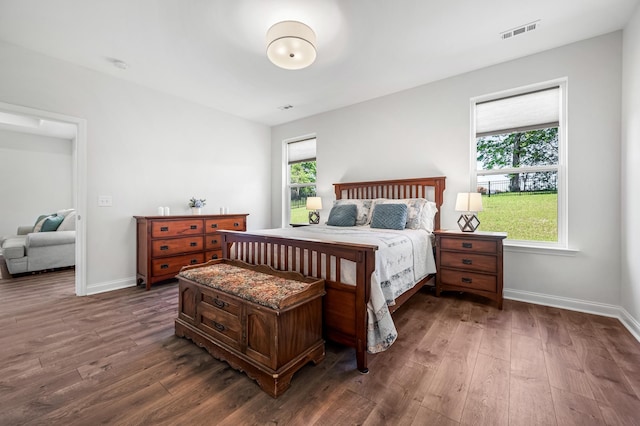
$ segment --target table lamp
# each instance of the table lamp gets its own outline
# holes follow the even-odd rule
[[[482,195],[479,193],[458,193],[455,208],[456,211],[464,212],[458,220],[458,225],[463,232],[474,232],[480,224],[480,222],[475,213],[483,210],[482,205]]]
[[[320,216],[318,210],[322,209],[321,197],[308,197],[306,201],[306,209],[309,210],[309,224],[319,224],[320,220]]]

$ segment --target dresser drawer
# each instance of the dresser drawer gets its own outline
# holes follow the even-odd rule
[[[204,246],[203,242],[204,240],[202,236],[194,236],[192,237],[179,238],[156,240],[152,240],[152,257],[156,257],[165,256],[196,251],[202,251]]]
[[[496,292],[497,288],[497,277],[494,275],[488,275],[470,272],[446,269],[442,268],[439,272],[442,285],[450,285],[459,287],[463,287],[490,292]]]
[[[168,275],[174,275],[178,273],[183,266],[196,264],[204,262],[204,255],[201,251],[200,253],[195,253],[172,257],[162,258],[152,260],[152,266],[151,268],[153,276]]]
[[[441,251],[441,267],[446,267],[490,273],[497,273],[497,258],[496,256],[467,253],[451,252]]]
[[[471,251],[477,253],[481,252],[486,253],[497,253],[497,245],[496,241],[482,240],[475,239],[453,238],[448,237],[446,238],[440,238],[440,244],[442,250]]]
[[[222,239],[219,233],[215,233],[211,234],[207,234],[205,238],[205,249],[208,250],[219,250],[221,249],[221,245]]]
[[[180,220],[166,221],[160,220],[152,222],[152,227],[151,236],[154,238],[159,238],[177,236],[182,236],[198,234],[202,234],[204,221],[201,219],[194,219],[192,220]]]
[[[205,308],[222,310],[236,317],[240,317],[241,311],[241,302],[238,301],[225,295],[213,290],[211,291],[204,291],[203,289],[201,303],[206,305]]]
[[[230,230],[245,231],[245,222],[244,217],[240,218],[222,218],[210,219],[206,220],[205,228],[205,232],[208,233],[214,232],[218,230]]]
[[[240,349],[242,338],[242,333],[241,322],[239,318],[220,309],[212,308],[208,304],[200,303],[198,306],[199,322],[198,327],[215,338],[237,349]]]
[[[210,250],[212,251],[207,251],[205,256],[206,260],[206,261],[213,260],[222,259],[222,250]]]

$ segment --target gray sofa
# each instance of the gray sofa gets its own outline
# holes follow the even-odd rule
[[[17,231],[17,235],[0,237],[0,253],[4,258],[9,274],[17,274],[71,266],[75,266],[75,241],[76,237],[75,224],[75,211],[65,210],[65,217],[57,230],[48,232],[39,232],[38,221],[35,226],[20,226]]]

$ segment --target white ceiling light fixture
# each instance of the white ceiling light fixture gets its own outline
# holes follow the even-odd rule
[[[296,21],[283,21],[273,25],[267,32],[267,55],[271,62],[277,66],[285,69],[296,70],[307,67],[315,61],[317,53],[315,45],[316,43],[316,36],[313,30],[303,23]]]

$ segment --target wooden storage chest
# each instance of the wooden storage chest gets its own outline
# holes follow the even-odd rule
[[[243,371],[258,382],[259,386],[272,397],[277,397],[289,387],[293,374],[310,361],[316,364],[323,360],[325,355],[322,334],[322,297],[324,293],[324,281],[313,278],[306,278],[297,273],[276,271],[269,267],[251,265],[235,260],[222,259],[183,268],[179,275],[179,306],[178,317],[175,321],[175,332],[177,336],[186,337],[208,350],[214,357],[228,362],[233,368]]]

